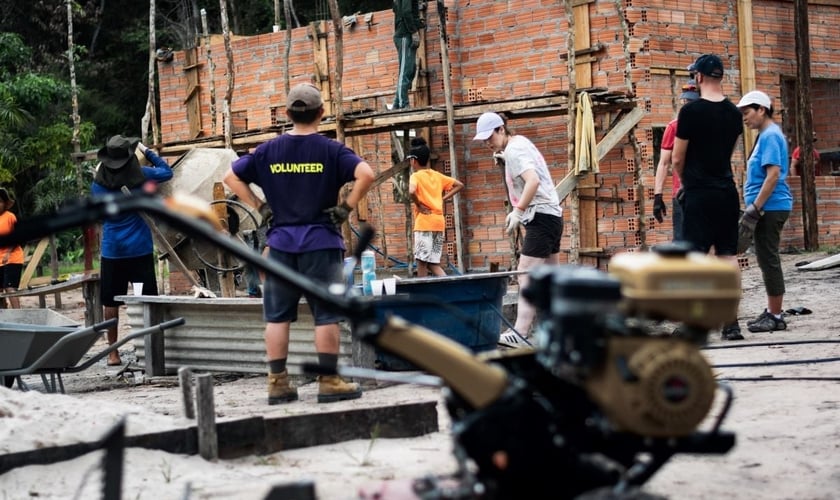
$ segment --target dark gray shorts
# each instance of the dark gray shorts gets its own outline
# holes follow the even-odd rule
[[[275,323],[293,322],[297,320],[298,312],[298,305],[301,297],[305,296],[313,316],[316,326],[338,323],[342,318],[323,305],[306,294],[267,274],[265,283],[263,296],[264,318],[266,322]],[[339,249],[333,249],[321,250],[303,253],[289,253],[271,249],[269,253],[270,259],[281,263],[314,281],[325,288],[330,284],[342,281],[343,251]]]

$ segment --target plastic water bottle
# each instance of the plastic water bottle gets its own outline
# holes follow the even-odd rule
[[[363,295],[372,295],[372,290],[371,281],[376,279],[376,275],[375,271],[368,271],[363,273]]]
[[[343,273],[343,277],[348,291],[353,289],[355,284],[354,269],[356,261],[354,257],[349,257],[344,259]]]
[[[361,269],[363,274],[369,272],[374,272],[376,267],[376,263],[375,254],[372,250],[364,250],[361,255]]]

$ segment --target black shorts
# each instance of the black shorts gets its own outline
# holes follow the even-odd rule
[[[738,193],[733,183],[732,187],[694,189],[686,191],[683,209],[683,238],[692,244],[695,250],[706,253],[714,246],[716,256],[733,256],[737,254],[738,224],[740,209],[740,203]]]
[[[129,283],[143,283],[143,295],[158,295],[155,272],[155,264],[153,254],[138,257],[113,259],[102,257],[100,261],[100,295],[103,307],[118,307],[124,303],[113,299],[116,295],[127,295]]]
[[[298,306],[301,296],[306,296],[316,326],[338,323],[342,319],[309,296],[267,274],[264,285],[263,298],[264,318],[266,322],[273,323],[293,322],[297,320]],[[332,283],[342,282],[343,251],[339,249],[329,249],[300,253],[289,253],[271,249],[269,253],[269,259],[279,262],[315,281],[325,287]]]
[[[17,289],[19,286],[23,268],[23,264],[6,264],[0,268],[0,279],[2,279],[2,288],[6,289],[11,288]]]
[[[546,258],[553,254],[559,253],[560,249],[560,242],[563,230],[563,221],[561,217],[541,213],[537,212],[534,217],[525,227],[526,233],[521,252],[522,255],[539,258]]]

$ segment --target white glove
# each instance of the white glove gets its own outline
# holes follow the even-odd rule
[[[506,234],[512,234],[516,229],[520,223],[521,220],[524,213],[520,208],[514,208],[506,217]]]
[[[142,142],[138,142],[137,147],[137,148],[141,153],[145,155],[147,148]]]

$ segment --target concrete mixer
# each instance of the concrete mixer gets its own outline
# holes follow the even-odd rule
[[[165,196],[177,192],[185,192],[209,202],[220,217],[232,236],[243,244],[257,251],[261,250],[265,235],[259,228],[260,215],[228,192],[221,196],[217,194],[214,198],[214,190],[224,190],[222,179],[232,163],[239,157],[233,150],[213,148],[194,148],[183,155],[172,165],[173,179],[160,185],[160,192]],[[221,282],[232,277],[238,289],[246,285],[242,276],[245,265],[243,261],[202,240],[196,239],[171,228],[163,226],[159,230],[188,269],[197,273],[202,285],[218,293],[222,291]],[[169,258],[164,248],[159,248],[161,258]],[[258,196],[263,197],[258,187],[254,186],[254,191]]]

